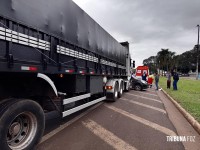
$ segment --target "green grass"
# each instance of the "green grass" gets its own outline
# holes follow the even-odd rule
[[[173,85],[172,87],[173,81],[172,79],[171,85],[171,89],[167,89],[167,79],[164,77],[160,77],[159,85],[175,100],[188,112],[200,123],[200,80],[187,79],[185,78],[180,77],[180,78],[177,84],[178,88],[178,90],[177,91],[173,91]]]

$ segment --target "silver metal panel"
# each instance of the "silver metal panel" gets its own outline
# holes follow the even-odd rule
[[[19,41],[15,39],[12,39],[12,42],[18,43]]]
[[[0,27],[0,39],[9,41],[17,43],[24,45],[28,45],[29,46],[38,48],[46,50],[48,50],[49,52],[50,48],[50,43],[46,41],[38,39],[34,37],[28,36],[24,34],[16,32],[17,31],[13,31],[9,29],[6,29],[2,27]]]
[[[0,31],[6,31],[6,29],[2,27],[0,27]]]
[[[11,34],[13,35],[17,35],[18,37],[18,32],[14,31],[11,30]]]
[[[39,45],[45,47],[47,45],[44,43],[38,43]]]
[[[6,30],[7,33],[11,33],[11,30],[7,29]]]
[[[64,50],[65,52],[66,49],[60,46],[58,47],[60,50]]]
[[[67,116],[78,111],[90,106],[95,104],[106,99],[106,97],[102,97],[93,101],[82,105],[71,109],[66,111],[62,113],[63,117]]]
[[[29,36],[21,33],[19,33],[19,36],[23,37],[28,39]]]
[[[0,30],[0,35],[4,35],[5,37],[5,32]]]
[[[44,46],[47,48],[50,49],[50,45],[49,44]]]
[[[60,54],[64,54],[65,56],[65,54],[66,53],[61,51]]]
[[[67,48],[57,45],[57,53],[58,53],[69,56],[81,59],[90,61],[98,63],[98,58],[90,55],[79,52],[71,49]]]
[[[37,41],[37,38],[29,36],[29,39],[32,40]]]
[[[7,37],[6,38],[7,41],[11,41],[11,38]]]
[[[27,42],[19,41],[19,44],[27,45],[28,47],[28,43]]]
[[[45,45],[46,41],[39,39],[40,44],[41,43],[44,43]]]
[[[87,98],[91,96],[91,93],[87,93],[89,94],[86,94],[74,97],[66,99],[63,100],[63,105],[70,104],[68,103],[74,102]]]
[[[39,47],[37,45],[29,43],[29,46],[34,47]]]
[[[44,50],[50,51],[50,48],[48,47],[47,46]]]
[[[40,73],[38,73],[37,76],[38,77],[43,79],[49,83],[53,89],[56,95],[57,97],[58,95],[57,89],[54,83],[47,75]]]
[[[12,35],[12,38],[17,39],[18,39],[18,36],[14,35]]]
[[[9,37],[11,37],[11,34],[6,32],[6,36]]]
[[[29,41],[31,44],[35,44],[38,45],[38,42],[33,40],[29,40]]]
[[[75,57],[77,58],[79,54],[79,52],[75,51]]]
[[[86,55],[86,60],[89,60],[89,55]]]
[[[38,48],[43,49],[45,49],[45,47],[39,45]]]
[[[0,34],[0,39],[5,40],[5,36],[1,36]]]

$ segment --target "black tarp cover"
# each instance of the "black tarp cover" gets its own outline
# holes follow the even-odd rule
[[[127,50],[119,43],[98,24],[88,15],[71,0],[0,0],[0,15],[13,20],[38,29],[49,34],[59,37],[67,41],[75,44],[85,49],[106,57],[121,63],[125,65],[126,61],[126,56]]]

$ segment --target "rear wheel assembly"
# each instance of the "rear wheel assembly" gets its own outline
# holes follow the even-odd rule
[[[44,129],[45,125],[45,122],[43,110],[38,103],[35,102],[31,100],[23,100],[13,99],[1,104],[0,109],[0,118],[1,122],[0,131],[0,145],[1,149],[10,150],[8,149],[16,150],[33,149],[37,145],[43,134]]]

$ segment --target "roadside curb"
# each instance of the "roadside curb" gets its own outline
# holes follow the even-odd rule
[[[179,104],[165,91],[162,89],[163,93],[168,97],[175,106],[183,115],[188,121],[195,130],[200,134],[200,124],[196,121],[194,117],[193,117]]]

